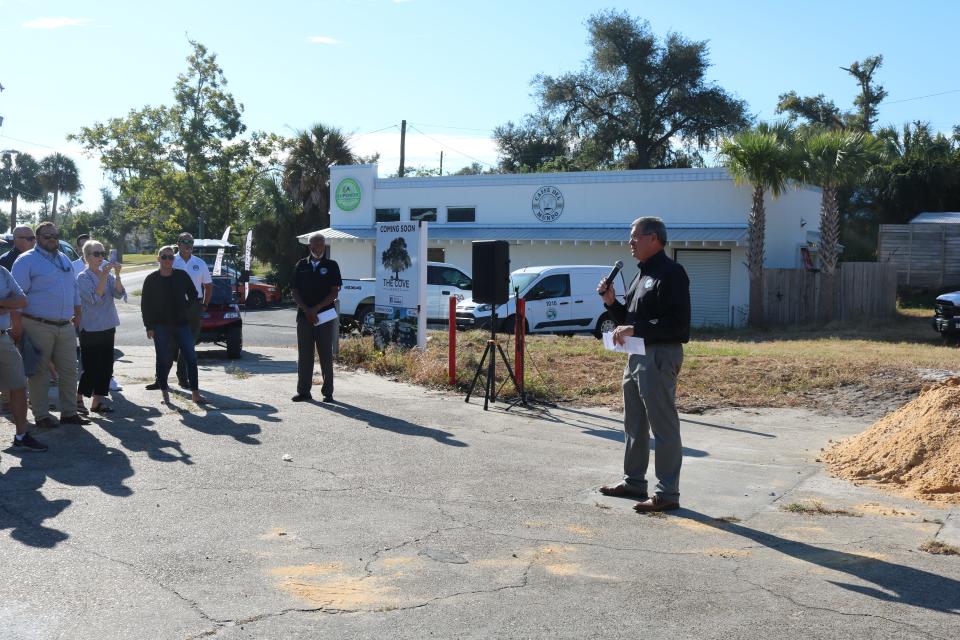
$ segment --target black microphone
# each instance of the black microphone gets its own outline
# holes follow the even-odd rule
[[[603,291],[598,294],[603,296],[609,288],[613,282],[615,277],[619,273],[623,266],[623,261],[618,260],[615,264],[610,272],[606,278],[605,277],[606,286]]]

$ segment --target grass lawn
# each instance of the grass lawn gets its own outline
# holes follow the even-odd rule
[[[157,262],[156,254],[123,254],[122,261],[124,268],[130,268],[148,266],[156,266]]]
[[[924,373],[936,371],[960,372],[960,349],[943,346],[930,325],[930,312],[922,309],[901,309],[894,319],[791,329],[708,331],[696,333],[685,349],[685,359],[678,383],[678,405],[682,411],[693,412],[726,407],[801,407],[841,411],[855,415],[880,415],[912,398],[924,383]],[[527,336],[526,386],[536,398],[549,401],[622,408],[620,384],[625,355],[605,351],[598,340],[584,337]],[[447,389],[447,332],[431,331],[426,353],[389,350],[381,355],[374,350],[370,336],[341,339],[340,362],[422,385]],[[457,347],[457,387],[463,392],[469,386],[489,334],[482,332],[460,332]],[[512,337],[500,336],[501,344],[512,360]],[[503,386],[503,394],[509,398],[514,389]],[[498,361],[498,375],[506,372]]]

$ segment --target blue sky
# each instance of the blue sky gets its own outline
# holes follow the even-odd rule
[[[584,20],[597,11],[615,7],[647,20],[659,36],[674,30],[691,39],[710,41],[711,79],[748,102],[752,113],[773,120],[777,95],[793,88],[802,95],[823,93],[847,109],[857,91],[851,77],[838,68],[869,55],[884,54],[885,62],[878,76],[890,94],[880,111],[880,124],[925,120],[944,132],[960,122],[960,82],[949,47],[954,42],[960,4],[949,2],[835,1],[829,2],[573,1],[333,0],[321,1],[175,0],[153,3],[107,0],[0,0],[0,81],[6,90],[0,94],[0,149],[15,148],[41,157],[57,149],[77,159],[86,188],[83,209],[99,205],[98,187],[107,183],[95,159],[84,159],[66,136],[93,122],[123,115],[131,109],[171,102],[171,89],[189,51],[188,37],[200,41],[217,54],[234,96],[244,105],[247,128],[289,135],[320,121],[353,134],[354,148],[364,154],[381,152],[381,175],[397,171],[400,120],[409,120],[407,164],[435,167],[443,150],[445,173],[475,161],[496,162],[491,128],[533,110],[530,81],[537,73],[558,74],[579,68],[588,53]]]

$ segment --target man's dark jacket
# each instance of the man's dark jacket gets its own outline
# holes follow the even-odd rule
[[[689,343],[691,313],[690,308],[689,279],[683,267],[669,257],[662,250],[639,265],[640,270],[625,294],[625,304],[617,301],[606,307],[618,324],[628,324],[634,326],[634,336],[643,338],[646,344]]]

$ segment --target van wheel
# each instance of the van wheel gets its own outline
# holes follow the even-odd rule
[[[602,333],[612,332],[616,328],[617,324],[608,313],[604,313],[600,317],[597,322],[596,328],[593,335],[598,339],[602,339]]]
[[[242,337],[242,325],[237,324],[229,327],[227,334],[227,338],[226,342],[227,346],[227,356],[231,359],[239,359],[242,355],[242,346],[243,342]]]
[[[361,333],[365,334],[372,333],[376,325],[376,317],[374,307],[370,305],[361,305],[357,310],[354,317],[357,322],[360,326]]]
[[[512,314],[503,321],[501,328],[502,332],[511,335],[515,334],[516,318],[515,314]],[[524,333],[529,335],[529,326],[524,319]]]

